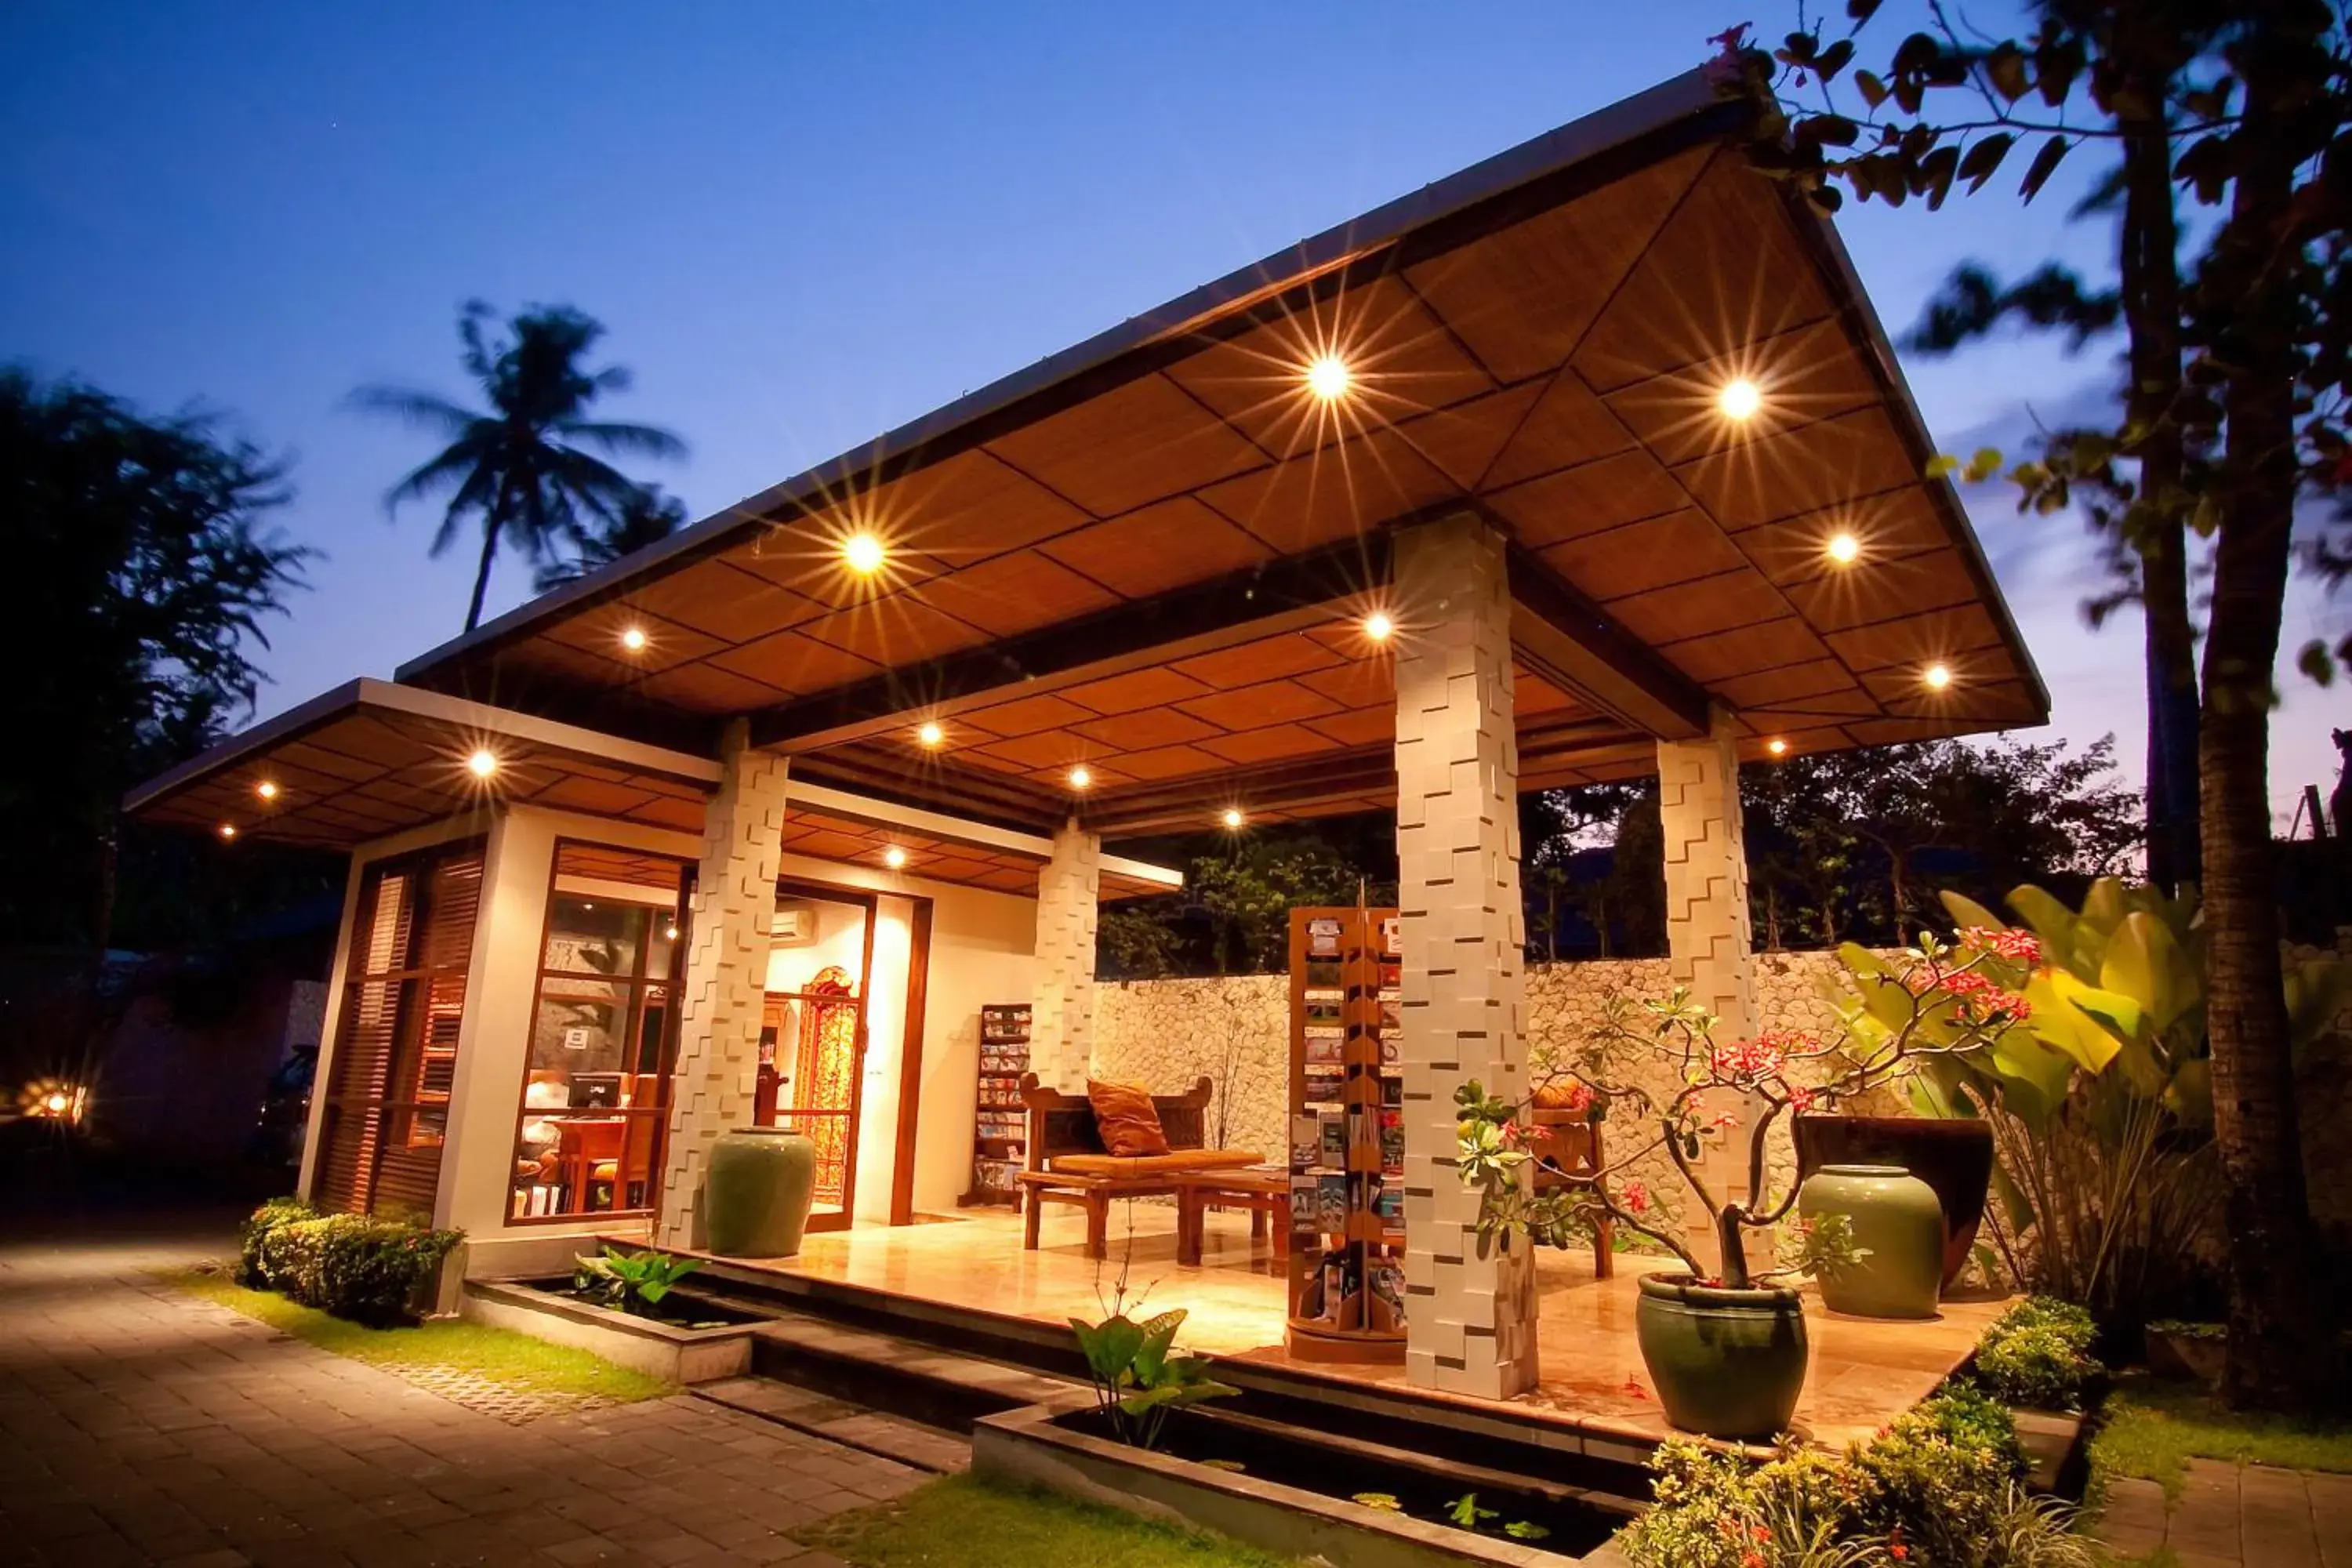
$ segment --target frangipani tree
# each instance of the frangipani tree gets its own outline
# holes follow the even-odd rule
[[[1793,1184],[1779,1187],[1769,1159],[1774,1128],[1786,1113],[1831,1109],[1876,1089],[1904,1083],[1927,1064],[1985,1051],[2027,1007],[1983,973],[1994,956],[1990,948],[1954,952],[1927,941],[1916,955],[1922,984],[1887,989],[1843,1030],[1825,1037],[1808,1031],[1764,1032],[1750,1039],[1719,1040],[1720,1022],[1679,988],[1662,1003],[1612,998],[1599,1030],[1579,1049],[1531,1051],[1531,1089],[1524,1100],[1502,1100],[1474,1079],[1457,1090],[1457,1175],[1481,1191],[1480,1245],[1507,1247],[1517,1233],[1540,1245],[1569,1246],[1604,1215],[1660,1243],[1703,1281],[1746,1289],[1775,1273],[1834,1269],[1855,1256],[1843,1226],[1803,1227],[1781,1269],[1751,1271],[1743,1245],[1745,1233],[1786,1220],[1797,1196]],[[1606,1166],[1540,1193],[1525,1178],[1537,1152],[1523,1131],[1545,1100],[1623,1128]],[[1722,1265],[1717,1279],[1676,1228],[1662,1222],[1635,1169],[1662,1153],[1710,1219]],[[1705,1170],[1706,1142],[1737,1125],[1743,1131],[1747,1197],[1735,1200]],[[1730,1100],[1745,1105],[1745,1115],[1719,1109]]]

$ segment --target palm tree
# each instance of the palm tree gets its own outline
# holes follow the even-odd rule
[[[621,558],[671,536],[686,520],[685,503],[651,485],[640,489],[623,507],[617,516],[577,542],[577,554],[570,558],[551,561],[540,567],[533,578],[534,591],[542,594],[583,577]]]
[[[447,490],[450,500],[429,552],[438,557],[457,540],[465,517],[479,516],[483,543],[465,629],[470,633],[478,624],[492,563],[502,542],[512,542],[536,562],[563,539],[586,548],[593,521],[614,528],[642,488],[583,447],[611,454],[676,459],[687,452],[679,437],[657,427],[585,417],[598,396],[629,387],[629,372],[616,365],[591,372],[581,362],[604,329],[595,320],[571,307],[531,307],[506,322],[508,337],[492,342],[486,334],[494,310],[478,300],[465,306],[458,320],[462,365],[484,393],[488,412],[471,411],[432,393],[384,385],[362,386],[348,398],[350,406],[393,415],[446,437],[450,444],[387,492],[386,510]]]

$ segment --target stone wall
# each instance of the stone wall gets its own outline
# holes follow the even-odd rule
[[[1220,978],[1099,983],[1095,989],[1093,1069],[1097,1076],[1142,1083],[1157,1093],[1177,1093],[1204,1073],[1219,1085],[1208,1131],[1216,1137],[1218,1104],[1225,1101],[1228,1146],[1255,1150],[1277,1162],[1285,1157],[1286,1132],[1288,980],[1278,974]],[[1609,997],[1622,994],[1637,1000],[1665,997],[1671,988],[1668,960],[1662,958],[1528,964],[1526,981],[1529,1048],[1573,1047],[1600,1024]],[[1841,971],[1833,953],[1809,952],[1759,953],[1755,961],[1755,999],[1762,1028],[1832,1030],[1837,1020],[1820,987]],[[1643,1174],[1664,1215],[1680,1216],[1684,1194],[1677,1177],[1661,1155]],[[1772,1159],[1776,1180],[1785,1181],[1794,1166],[1784,1129],[1776,1138]],[[1672,1092],[1662,1080],[1650,1088]]]
[[[1283,1159],[1287,1064],[1287,977],[1252,975],[1220,979],[1101,983],[1095,987],[1094,1062],[1097,1074],[1149,1084],[1158,1093],[1180,1090],[1203,1073],[1231,1087],[1227,1128],[1232,1144]],[[2352,1229],[2352,1007],[2337,1019],[2336,1037],[2307,1054],[2297,1070],[2305,1159],[2314,1212],[2323,1224]],[[1666,958],[1531,963],[1526,971],[1529,1047],[1570,1047],[1599,1023],[1609,996],[1663,997],[1671,989]],[[1762,1029],[1832,1031],[1837,1020],[1821,988],[1842,971],[1833,953],[1824,952],[1773,952],[1755,954],[1754,994]],[[1648,1184],[1665,1213],[1679,1215],[1683,1189],[1662,1159]],[[1771,1151],[1776,1184],[1793,1171],[1793,1155],[1783,1131]],[[2326,949],[2292,945],[2285,953],[2291,963],[2326,955]],[[2352,927],[2339,933],[2336,952],[2352,962]],[[1890,1094],[1877,1110],[1899,1109]]]

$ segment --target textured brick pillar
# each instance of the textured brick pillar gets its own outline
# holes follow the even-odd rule
[[[730,726],[722,743],[723,777],[707,812],[703,850],[692,906],[677,1066],[667,1135],[658,1241],[670,1246],[702,1247],[699,1200],[710,1145],[721,1133],[751,1122],[788,775],[785,758],[749,747],[747,727],[740,720]]]
[[[1100,836],[1083,829],[1073,817],[1055,835],[1051,858],[1040,873],[1034,947],[1035,971],[1030,1054],[1032,1068],[1045,1085],[1072,1092],[1082,1092],[1091,1066],[1093,996],[1100,856]]]
[[[1529,1247],[1479,1256],[1476,1194],[1456,1179],[1454,1089],[1474,1077],[1493,1092],[1515,1098],[1524,1089],[1525,994],[1508,587],[1501,542],[1478,521],[1464,516],[1411,530],[1397,538],[1395,593],[1402,632],[1395,658],[1397,816],[1402,946],[1401,1064],[1405,1131],[1407,1368],[1412,1384],[1499,1399],[1537,1384],[1536,1295]]]
[[[1675,984],[1688,987],[1695,1001],[1719,1018],[1718,1041],[1751,1038],[1758,1031],[1748,880],[1734,734],[1729,716],[1717,710],[1706,738],[1657,742],[1670,974]],[[1744,1124],[1707,1137],[1701,1169],[1713,1189],[1727,1200],[1748,1196],[1745,1108],[1738,1097],[1723,1095],[1708,1114],[1739,1113]],[[1695,1252],[1712,1266],[1720,1265],[1712,1224],[1692,1205],[1686,1226]],[[1759,1258],[1770,1253],[1769,1237],[1759,1231],[1749,1236],[1750,1257]]]

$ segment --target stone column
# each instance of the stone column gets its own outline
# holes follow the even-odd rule
[[[1084,829],[1074,816],[1055,835],[1051,857],[1040,873],[1034,945],[1035,972],[1030,1051],[1031,1067],[1044,1084],[1068,1092],[1082,1092],[1091,1066],[1094,981],[1100,858],[1100,836]]]
[[[1717,709],[1704,739],[1657,742],[1671,983],[1688,987],[1694,1001],[1719,1018],[1719,1042],[1751,1038],[1758,1031],[1747,866],[1738,789],[1735,733],[1729,715]],[[1712,1188],[1728,1202],[1748,1196],[1744,1106],[1738,1097],[1725,1095],[1707,1113],[1741,1115],[1741,1123],[1707,1136],[1700,1169]],[[1711,1220],[1691,1205],[1685,1226],[1695,1253],[1711,1267],[1720,1267]],[[1759,1231],[1748,1237],[1751,1258],[1769,1255],[1769,1237]]]
[[[1455,1088],[1475,1078],[1491,1092],[1513,1098],[1524,1090],[1525,1001],[1509,593],[1502,542],[1484,523],[1465,515],[1401,533],[1396,547],[1395,752],[1402,952],[1401,1066],[1405,1131],[1407,1371],[1412,1384],[1497,1399],[1522,1392],[1537,1384],[1536,1300],[1530,1247],[1481,1256],[1475,1230],[1479,1198],[1456,1178]]]
[[[666,1149],[662,1197],[656,1237],[661,1245],[698,1247],[705,1245],[699,1213],[702,1182],[711,1144],[721,1133],[751,1121],[787,788],[787,759],[750,746],[746,723],[737,720],[722,740],[723,778],[707,809],[702,858],[692,901],[678,1048]]]

